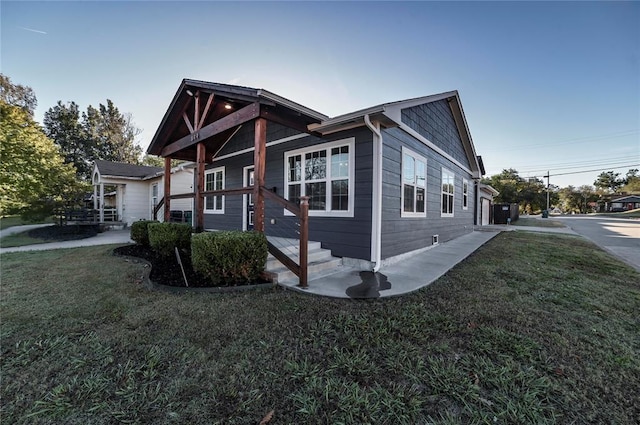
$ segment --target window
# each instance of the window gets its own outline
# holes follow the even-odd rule
[[[224,166],[220,168],[213,169],[205,171],[205,191],[221,190],[224,189],[224,177],[225,171]],[[215,213],[224,214],[224,195],[216,195],[214,196],[205,196],[205,207],[204,211],[208,213]]]
[[[158,183],[156,183],[152,185],[152,208],[154,208],[157,206],[158,202]]]
[[[341,141],[315,146],[302,150],[285,153],[286,173],[286,198],[298,204],[301,196],[309,196],[309,210],[311,215],[353,216],[353,156],[354,152],[353,139],[349,141]]]
[[[467,180],[463,179],[462,193],[463,205],[462,203],[463,210],[467,210],[468,208],[468,200],[469,184]]]
[[[426,217],[426,159],[403,147],[402,154],[402,190],[401,195],[402,199],[401,203],[402,205],[401,216],[406,217],[417,216]]]
[[[443,168],[442,173],[442,200],[441,217],[454,217],[454,184],[455,178],[453,173]]]

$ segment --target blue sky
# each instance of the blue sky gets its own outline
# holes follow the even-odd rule
[[[522,176],[540,176],[551,170],[551,183],[562,186],[592,184],[598,172],[558,175],[579,171],[604,168],[626,172],[630,164],[640,164],[640,2],[533,2],[454,2],[282,2],[0,2],[0,70],[15,82],[33,87],[38,98],[37,120],[59,100],[77,102],[83,110],[111,99],[122,112],[130,112],[137,126],[144,129],[139,141],[145,150],[183,77],[266,89],[331,116],[382,103],[458,89],[477,151],[483,157],[488,175],[499,173],[503,168],[516,168]]]

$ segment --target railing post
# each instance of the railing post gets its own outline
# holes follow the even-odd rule
[[[171,157],[164,157],[164,165],[163,188],[163,194],[165,201],[164,222],[169,222],[170,218],[170,209],[171,197],[170,199],[171,191]]]
[[[300,273],[299,278],[299,286],[303,289],[308,287],[307,277],[308,261],[308,216],[309,202],[308,204],[309,196],[302,196],[300,204],[300,235],[299,258]]]

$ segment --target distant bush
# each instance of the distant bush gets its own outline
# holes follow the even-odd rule
[[[131,225],[130,238],[137,244],[148,247],[149,245],[148,225],[151,223],[158,223],[157,221],[149,220],[143,220],[135,222]]]
[[[149,223],[147,227],[150,247],[161,256],[167,257],[173,254],[175,247],[182,250],[189,250],[191,245],[192,228],[189,224],[177,223]]]
[[[213,286],[232,286],[255,282],[264,268],[268,254],[266,237],[260,232],[222,231],[220,232],[207,232],[194,235],[191,242],[191,257],[194,270],[210,281]]]

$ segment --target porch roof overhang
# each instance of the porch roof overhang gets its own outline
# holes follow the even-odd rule
[[[197,144],[204,143],[207,153],[215,154],[235,133],[242,125],[258,118],[263,118],[309,134],[308,124],[318,123],[328,118],[327,116],[270,92],[260,89],[185,79],[178,89],[166,113],[147,150],[149,154],[193,161],[197,160],[196,149]]]

